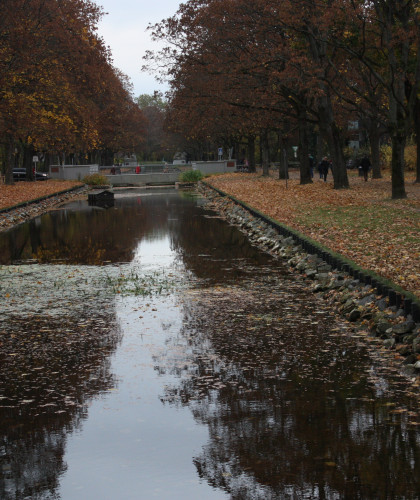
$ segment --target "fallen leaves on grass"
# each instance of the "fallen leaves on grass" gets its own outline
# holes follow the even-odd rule
[[[42,197],[70,189],[77,186],[82,186],[82,183],[75,181],[53,180],[46,181],[30,182],[25,181],[21,181],[13,185],[0,185],[0,209],[6,208],[12,206]]]
[[[408,200],[390,200],[391,189],[389,177],[366,182],[355,176],[350,176],[350,190],[334,190],[330,182],[325,183],[315,179],[313,184],[300,185],[298,179],[290,179],[287,186],[285,182],[271,177],[262,177],[258,174],[228,174],[211,178],[210,183],[219,189],[232,195],[280,222],[305,234],[314,240],[349,258],[365,268],[376,272],[420,297],[420,186],[412,183],[410,178],[406,185]]]

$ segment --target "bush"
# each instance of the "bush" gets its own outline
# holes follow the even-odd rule
[[[109,185],[109,182],[107,178],[100,174],[96,173],[94,174],[88,175],[83,178],[83,182],[88,185],[91,186],[105,185]]]
[[[392,153],[392,148],[389,144],[385,144],[380,147],[380,156],[381,168],[384,169],[390,169],[391,167]]]
[[[413,171],[416,167],[417,155],[417,150],[415,142],[411,139],[407,141],[404,153],[404,164],[405,168],[409,171]],[[392,160],[392,149],[391,145],[384,145],[380,147],[381,160],[381,164],[382,168],[390,169]]]
[[[183,172],[180,176],[180,180],[183,182],[197,182],[203,178],[203,174],[198,170],[190,170]]]

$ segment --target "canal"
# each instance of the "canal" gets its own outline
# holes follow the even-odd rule
[[[245,499],[414,499],[420,496],[420,434],[416,400],[395,368],[381,366],[362,334],[356,334],[310,291],[307,283],[284,264],[250,245],[245,235],[205,208],[201,197],[168,189],[118,191],[114,208],[102,209],[78,200],[0,235],[0,497],[7,500],[34,499]]]

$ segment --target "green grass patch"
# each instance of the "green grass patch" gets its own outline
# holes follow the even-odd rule
[[[94,174],[88,175],[84,177],[82,181],[86,184],[90,186],[99,186],[108,185],[109,183],[108,179],[104,176],[100,174],[96,173]]]
[[[197,170],[187,170],[189,171],[182,172],[179,177],[179,178],[181,182],[196,182],[200,181],[203,177],[203,175],[201,171]]]

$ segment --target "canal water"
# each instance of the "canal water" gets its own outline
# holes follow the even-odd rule
[[[137,499],[369,499],[420,498],[420,445],[418,409],[415,398],[392,364],[384,370],[362,332],[355,334],[311,291],[303,278],[289,272],[285,265],[251,246],[244,235],[204,207],[202,199],[187,193],[159,190],[119,191],[113,208],[104,210],[79,200],[0,235],[0,495],[1,499]]]

